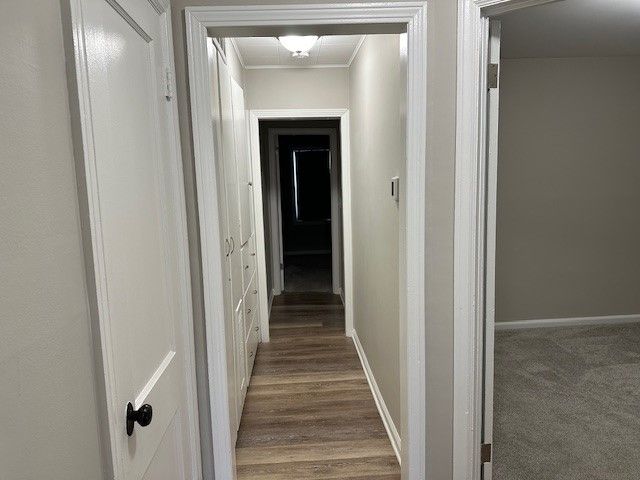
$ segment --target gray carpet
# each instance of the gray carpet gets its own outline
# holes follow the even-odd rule
[[[497,332],[495,356],[494,443],[494,480],[640,480],[640,324],[609,327],[583,327],[521,330]]]

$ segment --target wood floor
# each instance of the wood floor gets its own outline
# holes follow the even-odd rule
[[[298,480],[313,479],[400,480],[400,468],[379,415],[353,343],[344,333],[344,310],[339,296],[320,293],[290,293],[274,298],[270,323],[271,343],[259,345],[252,379],[248,390],[236,446],[238,480]]]

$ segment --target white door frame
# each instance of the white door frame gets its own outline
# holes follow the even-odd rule
[[[121,455],[114,439],[124,434],[121,429],[125,406],[114,403],[113,348],[110,331],[109,304],[100,216],[93,123],[89,87],[89,61],[85,44],[86,29],[83,13],[83,0],[70,0],[68,10],[63,9],[63,15],[68,15],[70,38],[65,38],[65,50],[70,61],[68,66],[69,86],[69,101],[72,114],[72,128],[87,283],[87,292],[91,315],[94,357],[96,366],[101,446],[105,476],[119,480],[125,477]],[[190,478],[202,478],[196,384],[190,268],[183,172],[180,148],[177,102],[173,94],[176,90],[173,73],[167,79],[167,107],[158,113],[164,115],[171,130],[170,165],[172,203],[165,207],[175,209],[178,231],[174,233],[180,247],[175,260],[179,271],[179,304],[180,328],[175,334],[182,355],[183,373],[186,386],[186,399],[184,425],[187,442],[185,450]],[[170,6],[166,0],[147,0],[163,19],[161,39],[164,65],[167,71],[175,73]],[[112,0],[104,0],[118,8],[118,4]]]
[[[321,135],[330,137],[331,170],[330,174],[331,204],[331,244],[332,266],[332,290],[335,295],[341,293],[341,266],[342,236],[338,221],[341,217],[339,210],[339,194],[342,188],[338,183],[338,163],[332,160],[338,157],[337,139],[336,130],[332,128],[320,127],[316,128],[288,127],[268,128],[268,156],[270,180],[270,187],[269,198],[270,214],[267,216],[271,227],[272,244],[280,247],[272,249],[272,264],[274,269],[284,261],[280,177],[278,150],[278,136],[283,135]],[[273,289],[275,296],[284,290],[284,273],[282,270],[277,283],[274,278]],[[304,114],[305,110],[282,110],[285,119],[298,120],[305,120],[305,117],[294,117],[298,111]],[[251,141],[253,158],[255,145],[259,146],[259,139],[252,136]],[[261,111],[257,110],[258,120]],[[324,116],[315,118],[329,118]],[[349,138],[348,132],[345,136]],[[272,119],[278,118],[268,117]]]
[[[352,248],[351,209],[350,148],[349,111],[345,109],[271,109],[269,110],[251,110],[249,116],[253,183],[260,186],[254,189],[254,207],[256,226],[256,243],[258,262],[258,271],[266,272],[266,253],[264,239],[264,222],[268,218],[264,216],[262,199],[261,178],[256,172],[260,173],[260,151],[259,120],[330,119],[340,119],[340,143],[342,171],[342,196],[343,200],[342,217],[342,242],[344,278],[343,293],[345,308],[345,330],[347,336],[352,336],[353,328]],[[263,296],[262,291],[267,292],[266,275],[262,274],[260,278],[264,285],[260,285],[261,313],[261,329],[263,341],[269,341],[269,301],[267,295]],[[281,222],[278,218],[278,225],[274,225],[274,219],[271,217],[272,259],[274,267],[282,260]],[[271,208],[280,212],[279,194],[281,190],[277,179],[276,199],[270,198]],[[280,132],[311,131],[316,132],[329,129],[314,129],[279,128],[272,130]],[[270,165],[271,183],[277,174]],[[335,197],[332,190],[332,210]],[[336,244],[332,237],[332,248]]]
[[[284,273],[282,268],[284,253],[282,227],[282,215],[280,175],[280,167],[278,159],[278,148],[277,143],[270,131],[268,139],[269,189],[269,202],[268,217],[269,221],[271,238],[272,288],[272,295],[280,295],[284,289]],[[256,219],[256,229],[260,228],[261,225],[264,229],[265,219]],[[254,135],[250,134],[250,139],[252,150],[252,163],[255,156],[253,150]],[[250,131],[252,131],[252,120],[250,117]],[[266,245],[255,246],[261,249]]]
[[[402,476],[404,480],[424,480],[426,476],[426,392],[425,339],[426,197],[427,60],[426,29],[427,1],[415,2],[392,2],[268,5],[187,7],[185,11],[191,111],[202,250],[203,278],[211,402],[211,411],[216,478],[235,479],[234,452],[230,434],[223,433],[229,426],[226,391],[226,356],[224,346],[224,317],[222,287],[223,270],[220,249],[220,231],[214,165],[216,158],[210,112],[210,82],[207,53],[207,28],[222,28],[230,32],[235,28],[260,26],[307,25],[323,25],[342,26],[345,32],[349,25],[370,26],[372,34],[377,25],[397,25],[407,31],[408,52],[407,65],[407,154],[406,188],[402,191],[403,199],[411,208],[407,209],[406,230],[406,297],[402,300],[405,304],[407,349],[406,354],[406,425],[403,429]]]
[[[457,480],[479,480],[481,476],[480,448],[482,440],[483,408],[484,327],[486,259],[485,253],[487,200],[487,125],[488,105],[487,78],[490,17],[510,11],[553,2],[559,0],[459,0],[458,17],[457,96],[455,188],[454,264],[454,386],[453,477]]]

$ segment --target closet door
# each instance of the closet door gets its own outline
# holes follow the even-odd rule
[[[224,158],[216,163],[216,177],[217,181],[221,234],[224,242],[221,246],[224,256],[224,261],[223,265],[225,282],[224,294],[225,302],[225,340],[227,364],[227,379],[229,386],[228,397],[230,412],[230,429],[234,441],[239,422],[240,414],[238,410],[239,398],[238,388],[236,386],[236,369],[237,365],[236,352],[236,340],[234,320],[234,307],[232,297],[232,285],[230,255],[231,245],[229,240],[230,236]],[[208,45],[210,74],[212,81],[212,102],[211,109],[213,133],[218,145],[222,145],[222,126],[220,106],[220,98],[219,65],[222,61],[210,39]]]
[[[241,238],[242,246],[246,243],[253,233],[252,198],[252,187],[251,168],[249,146],[249,141],[247,131],[247,120],[244,99],[244,94],[242,89],[232,78],[232,93],[233,103],[234,125],[236,144],[236,156],[238,168],[240,209]]]
[[[233,327],[234,342],[235,384],[234,382],[237,417],[234,434],[238,429],[247,385],[246,362],[246,355],[244,337],[244,320],[242,300],[243,292],[241,248],[240,217],[239,199],[238,195],[239,189],[232,98],[232,81],[228,67],[219,56],[218,61],[218,78],[220,89],[221,145],[223,159],[225,183],[225,194],[227,206],[228,240],[228,256],[230,276],[231,307],[230,314]]]
[[[241,300],[243,292],[242,283],[242,265],[240,252],[242,243],[240,228],[240,215],[238,194],[239,188],[236,151],[232,98],[232,80],[227,66],[220,58],[219,63],[220,103],[222,138],[222,146],[225,175],[227,208],[229,232],[231,275],[233,308],[236,309]]]

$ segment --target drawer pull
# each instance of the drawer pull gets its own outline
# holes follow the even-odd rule
[[[249,314],[251,313],[251,309],[250,307],[247,311],[248,315]]]
[[[256,333],[258,330],[259,332],[259,328],[257,325],[255,328]]]
[[[249,358],[250,356],[250,358],[253,357],[254,353],[255,352],[250,352]]]
[[[256,255],[256,253],[252,253],[249,255],[254,256]]]
[[[247,269],[249,269],[249,265],[246,265],[245,267],[245,271]]]
[[[259,291],[255,290],[254,289],[253,294],[257,294],[258,292]]]

